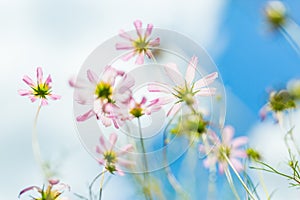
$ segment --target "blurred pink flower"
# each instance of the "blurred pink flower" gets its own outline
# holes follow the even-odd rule
[[[128,102],[128,103],[122,105],[118,111],[119,111],[119,115],[121,120],[130,120],[134,118],[138,118],[146,114],[146,115],[150,115],[153,112],[155,112],[161,109],[161,105],[159,101],[159,99],[154,99],[150,101],[147,101],[146,97],[143,97],[140,102],[137,102],[132,96]]]
[[[70,190],[70,187],[67,185],[63,183],[59,183],[59,180],[52,179],[48,181],[48,186],[46,187],[44,186],[41,188],[37,186],[31,186],[24,189],[19,193],[19,198],[25,193],[32,191],[38,192],[40,195],[40,197],[33,197],[31,194],[30,197],[33,200],[69,200],[69,198],[59,196],[66,190]]]
[[[215,133],[211,131],[208,136],[212,143],[211,147],[207,147],[201,144],[199,147],[199,151],[202,153],[207,153],[207,158],[203,161],[204,167],[208,168],[217,164],[218,162],[219,172],[224,174],[224,170],[228,167],[228,162],[224,155],[225,154],[226,156],[238,172],[243,171],[243,166],[239,159],[242,158],[246,158],[247,156],[246,150],[239,148],[244,145],[248,143],[248,138],[244,136],[233,139],[234,132],[234,128],[230,126],[225,126],[222,132],[222,142]]]
[[[50,75],[49,74],[47,78],[44,83],[43,80],[43,72],[41,67],[38,67],[37,70],[37,82],[35,83],[31,78],[26,75],[23,77],[23,81],[31,88],[30,90],[22,89],[18,90],[18,93],[22,96],[28,96],[32,102],[34,102],[38,99],[41,99],[41,105],[44,106],[48,104],[48,97],[53,100],[56,100],[62,98],[58,95],[52,94],[52,88],[51,86],[52,80]]]
[[[185,78],[182,77],[180,72],[176,64],[172,63],[165,66],[166,72],[176,86],[160,84],[161,85],[155,84],[149,84],[147,89],[151,92],[161,92],[167,95],[160,99],[161,104],[175,103],[168,112],[167,116],[175,114],[181,107],[181,103],[185,103],[189,106],[193,107],[196,103],[195,97],[200,96],[211,96],[215,94],[216,88],[208,88],[207,86],[213,82],[218,76],[217,72],[212,73],[195,82],[194,82],[195,73],[198,61],[198,58],[194,56],[191,59],[186,71]],[[165,88],[173,87],[173,91],[170,91]]]
[[[133,146],[130,144],[124,146],[119,152],[115,146],[118,138],[117,134],[111,132],[110,136],[109,141],[106,141],[103,135],[101,135],[99,140],[101,144],[96,146],[96,152],[102,156],[98,160],[99,164],[103,165],[107,171],[113,174],[116,172],[120,175],[124,175],[124,173],[121,169],[122,165],[124,167],[128,167],[133,164],[133,162],[126,159],[123,157],[129,152],[133,150]]]
[[[144,59],[145,53],[149,59],[154,56],[153,55],[151,51],[151,48],[159,46],[160,42],[160,38],[157,38],[153,39],[149,38],[152,32],[153,26],[152,24],[148,24],[145,32],[143,36],[142,22],[139,20],[135,20],[134,23],[138,37],[135,39],[131,37],[128,33],[123,30],[120,31],[119,36],[129,41],[129,43],[117,43],[116,45],[116,49],[119,50],[132,50],[122,58],[125,61],[127,61],[136,55],[138,55],[138,56],[135,63],[138,64],[142,64],[144,63]]]
[[[127,102],[131,95],[130,87],[134,86],[134,80],[129,76],[125,75],[123,71],[117,70],[110,66],[107,66],[104,71],[102,75],[100,81],[98,76],[93,71],[89,70],[87,72],[87,76],[90,83],[88,87],[78,84],[74,81],[70,81],[70,85],[78,90],[75,94],[76,101],[80,104],[87,105],[93,105],[93,107],[85,113],[81,115],[76,118],[77,121],[84,121],[94,116],[96,116],[97,119],[102,121],[103,125],[107,126],[111,126],[112,122],[117,129],[119,126],[117,121],[118,121],[115,111],[117,108],[116,103],[120,102],[122,103]],[[116,88],[115,83],[117,77],[123,77],[122,82]]]

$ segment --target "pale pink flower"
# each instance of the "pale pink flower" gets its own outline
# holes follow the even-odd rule
[[[130,50],[130,52],[123,57],[123,60],[126,61],[137,55],[136,64],[142,64],[144,63],[144,59],[145,53],[149,59],[154,56],[153,55],[151,51],[153,47],[155,47],[159,46],[160,42],[160,38],[151,39],[150,36],[152,32],[153,26],[152,24],[148,24],[145,32],[143,35],[142,22],[139,20],[134,21],[134,23],[136,30],[138,38],[132,38],[128,33],[123,30],[120,31],[119,36],[123,38],[129,41],[127,42],[129,43],[117,43],[116,45],[116,49],[119,50]]]
[[[59,180],[56,180],[52,179],[48,181],[48,183],[47,187],[44,186],[41,188],[37,186],[31,186],[24,189],[19,193],[19,198],[25,193],[30,192],[30,191],[39,193],[40,196],[38,197],[34,197],[31,195],[29,196],[33,199],[31,200],[40,200],[44,199],[51,200],[68,200],[69,198],[60,196],[64,191],[69,190],[70,190],[70,187],[67,185],[63,183],[60,183]]]
[[[133,150],[133,146],[130,144],[128,144],[121,149],[119,151],[115,146],[118,138],[117,134],[113,133],[111,133],[109,139],[109,141],[105,140],[104,136],[102,134],[99,139],[100,143],[101,144],[96,146],[96,152],[101,156],[98,160],[99,164],[103,165],[107,171],[113,174],[116,172],[120,175],[124,175],[124,172],[120,169],[123,167],[128,167],[135,163],[132,163],[134,162],[128,160],[125,158],[126,154],[127,153]]]
[[[71,83],[70,85],[78,89],[75,96],[77,102],[84,105],[92,105],[92,108],[82,115],[79,116],[75,119],[78,121],[84,121],[94,116],[98,119],[102,121],[103,125],[107,126],[111,126],[112,122],[117,129],[119,126],[117,117],[115,113],[116,103],[120,102],[123,103],[127,102],[131,95],[130,87],[132,87],[135,81],[129,76],[125,75],[123,71],[117,70],[110,66],[107,66],[104,71],[100,79],[93,71],[89,70],[87,71],[87,75],[90,85],[89,89],[82,85],[74,83],[74,81],[70,81]],[[123,77],[122,83],[119,84],[117,88],[115,85],[116,77]]]
[[[18,90],[18,93],[22,96],[28,96],[32,102],[34,102],[38,99],[41,99],[41,105],[43,105],[44,106],[48,104],[48,98],[53,99],[51,100],[56,100],[62,98],[58,95],[52,94],[52,85],[51,87],[52,80],[50,75],[49,74],[47,78],[44,83],[43,80],[43,72],[41,67],[38,67],[37,70],[37,82],[35,83],[30,77],[26,75],[23,77],[23,81],[31,88],[30,90],[22,89]]]
[[[243,136],[233,139],[234,133],[234,128],[230,126],[225,126],[222,132],[222,141],[214,132],[210,131],[208,135],[212,143],[210,147],[206,147],[206,146],[201,144],[199,147],[199,151],[202,153],[208,153],[207,158],[203,161],[204,167],[208,168],[217,164],[218,163],[219,172],[224,174],[224,170],[228,167],[228,162],[226,158],[227,157],[236,170],[239,172],[243,170],[243,166],[240,159],[248,157],[245,149],[240,148],[248,142],[248,137]]]
[[[178,68],[176,64],[172,63],[165,66],[165,70],[168,75],[172,80],[176,86],[166,85],[160,83],[160,85],[156,84],[149,84],[147,89],[151,92],[160,92],[167,95],[160,99],[161,104],[175,103],[168,112],[167,116],[175,114],[181,107],[181,103],[185,103],[189,106],[195,106],[196,102],[195,97],[200,96],[211,96],[215,94],[217,88],[208,88],[207,86],[213,82],[218,76],[217,72],[212,73],[195,82],[194,81],[195,74],[198,61],[197,57],[193,56],[191,59],[186,71],[185,78],[181,76]],[[171,92],[165,88],[169,88],[173,86],[173,91]]]

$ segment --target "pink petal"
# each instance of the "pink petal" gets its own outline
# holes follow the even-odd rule
[[[242,169],[244,169],[242,164],[239,160],[232,158],[230,160],[232,164],[236,170],[236,171],[240,172],[244,170]]]
[[[135,64],[140,65],[144,63],[144,53],[139,53],[137,58]]]
[[[86,113],[77,117],[76,119],[79,123],[80,122],[84,121],[90,118],[95,115],[94,111],[92,109],[90,110]]]
[[[164,84],[159,83],[161,84],[160,85],[152,83],[148,84],[148,91],[151,92],[160,92],[169,94],[171,91],[167,89],[168,86]],[[162,86],[163,85],[165,86]]]
[[[181,103],[177,103],[173,105],[169,111],[168,110],[167,116],[172,116],[176,114],[179,110],[181,107]]]
[[[38,67],[37,70],[37,77],[38,83],[42,83],[43,76],[43,72],[41,67]]]
[[[145,52],[145,53],[149,59],[155,58],[154,57],[154,56],[150,50],[148,48]]]
[[[268,105],[267,104],[265,105],[260,109],[259,114],[259,115],[261,119],[261,121],[264,121],[267,115],[267,114],[270,110]]]
[[[236,138],[231,142],[233,143],[231,143],[233,148],[235,148],[239,147],[248,143],[248,137],[244,136]]]
[[[30,95],[34,93],[33,92],[29,90],[19,89],[18,91],[19,95],[24,96]]]
[[[96,147],[96,153],[101,154],[105,153],[104,152],[101,147],[97,146]]]
[[[216,88],[201,88],[200,91],[195,94],[195,96],[211,96],[215,95],[216,91]]]
[[[190,85],[192,82],[195,76],[195,72],[198,61],[198,58],[195,56],[193,56],[190,61],[186,71],[185,79],[188,85]]]
[[[111,133],[110,136],[109,140],[111,145],[110,151],[111,149],[112,151],[112,149],[115,145],[118,138],[117,134],[113,133]]]
[[[122,93],[121,94],[125,92],[130,89],[130,88],[134,86],[135,82],[134,78],[130,75],[126,74],[125,75],[123,79],[119,85],[117,85],[116,91],[117,89],[118,93]]]
[[[45,83],[46,85],[50,86],[51,82],[52,82],[51,75],[49,75],[46,80]]]
[[[245,150],[231,150],[230,156],[233,158],[235,157],[238,158],[246,158],[247,156],[247,154]]]
[[[35,102],[38,98],[35,96],[29,96],[29,97],[31,101],[31,102]]]
[[[125,54],[122,58],[123,61],[127,61],[133,57],[133,55],[134,57],[136,53],[137,52],[133,51],[132,52]]]
[[[48,105],[48,103],[47,99],[42,98],[41,101],[41,105],[44,106]]]
[[[203,162],[203,164],[205,168],[209,168],[215,165],[217,161],[217,157],[215,156],[208,156]]]
[[[115,46],[117,50],[127,50],[134,49],[134,46],[131,44],[118,43],[117,42]]]
[[[119,156],[123,155],[127,153],[128,153],[128,152],[133,150],[133,145],[131,144],[127,144],[126,146],[122,148],[121,152],[118,153]]]
[[[128,33],[123,30],[120,30],[119,32],[119,36],[125,39],[132,41],[134,41],[134,40]]]
[[[222,132],[222,140],[223,142],[221,143],[225,144],[230,145],[231,141],[232,137],[233,139],[234,132],[234,128],[231,126],[225,126]]]
[[[141,105],[144,105],[147,101],[146,97],[142,97],[142,100],[140,102]]]
[[[98,116],[100,119],[102,123],[105,127],[107,127],[111,126],[112,123],[110,118],[109,118],[102,114],[103,115]]]
[[[51,185],[55,185],[59,183],[60,182],[59,179],[49,179],[48,181]]]
[[[141,31],[142,27],[142,22],[140,20],[136,20],[135,22],[134,20],[134,25],[136,29],[137,35],[140,37],[142,37],[142,29]]]
[[[155,38],[155,39],[150,41],[149,44],[149,46],[154,47],[156,47],[160,45],[160,38]]]
[[[121,166],[128,167],[133,165],[137,163],[130,160],[127,160],[119,157],[118,160],[118,164]]]
[[[194,86],[195,90],[199,90],[200,88],[205,87],[209,85],[214,82],[217,77],[218,79],[218,74],[219,73],[215,72],[213,73],[212,73],[195,82],[195,85]]]
[[[153,25],[152,24],[148,24],[147,27],[145,34],[145,38],[146,38],[151,35],[153,27]]]
[[[60,95],[51,94],[47,95],[53,100],[57,100],[62,98],[61,97]]]
[[[98,81],[98,77],[96,73],[95,73],[89,69],[88,71],[87,69],[87,76],[89,80],[91,83],[96,85]]]
[[[177,85],[182,85],[184,84],[184,80],[176,64],[174,63],[170,63],[166,65],[165,66],[164,68],[166,72],[170,79]]]
[[[31,87],[34,87],[35,85],[35,84],[31,78],[25,75],[23,78],[23,81],[28,85]]]
[[[36,186],[32,186],[28,187],[24,189],[19,193],[18,197],[19,197],[23,194],[29,191],[36,189],[37,191],[41,191],[41,188],[40,188]]]
[[[118,169],[116,169],[117,173],[121,176],[124,176],[125,174],[122,170]]]
[[[103,135],[101,135],[99,139],[100,143],[103,148],[103,149],[108,150],[108,148],[107,148],[105,139]]]
[[[223,174],[225,170],[228,166],[227,163],[222,163],[224,162],[220,163],[220,161],[218,166],[219,168],[219,173]]]

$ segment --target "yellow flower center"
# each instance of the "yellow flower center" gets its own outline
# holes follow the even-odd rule
[[[98,83],[96,87],[95,94],[97,97],[98,98],[102,99],[106,99],[109,101],[107,102],[112,102],[112,96],[113,90],[112,86],[108,83],[102,81]]]
[[[145,38],[139,38],[133,42],[133,46],[135,47],[135,51],[139,52],[137,53],[142,53],[147,51],[149,44],[149,42],[145,40],[147,39]]]
[[[38,84],[37,86],[32,88],[33,90],[33,92],[34,96],[35,96],[46,99],[46,96],[50,94],[51,91],[50,90],[49,85],[45,84]]]
[[[143,114],[144,116],[144,109],[140,107],[142,106],[140,104],[136,104],[135,107],[130,110],[130,115],[131,113],[134,117],[138,118],[142,116]]]
[[[230,157],[231,149],[227,146],[222,145],[219,147],[219,151],[218,160],[222,162],[225,161],[226,161],[225,154],[228,159]]]

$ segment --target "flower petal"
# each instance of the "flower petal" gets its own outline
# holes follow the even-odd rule
[[[37,189],[35,190],[40,191],[41,191],[41,188],[40,188],[36,186],[31,186],[29,187],[28,187],[24,189],[19,193],[18,197],[19,197],[23,194],[31,190]]]
[[[177,85],[182,85],[184,84],[184,80],[176,64],[174,63],[168,63],[170,64],[166,64],[164,68],[167,74],[172,81]]]
[[[41,67],[38,67],[37,70],[37,79],[39,84],[42,83],[43,76],[43,72]]]
[[[169,111],[168,110],[167,116],[172,116],[176,114],[181,107],[181,103],[177,103],[173,105]]]
[[[247,154],[245,150],[232,150],[230,154],[231,157],[234,158],[246,158],[247,156]]]
[[[48,105],[48,103],[47,99],[42,98],[41,101],[41,105],[44,106]]]
[[[142,27],[142,22],[140,20],[136,20],[135,22],[134,20],[134,25],[136,29],[137,35],[140,37],[142,37],[142,29],[141,31]]]
[[[110,136],[109,140],[110,142],[111,147],[110,150],[112,150],[112,149],[115,145],[118,138],[118,137],[116,133],[111,133]]]
[[[127,61],[132,58],[132,57],[136,55],[136,52],[134,51],[132,51],[128,53],[123,56],[122,59],[123,61]]]
[[[115,47],[116,47],[117,50],[127,50],[134,49],[134,46],[132,44],[122,43],[116,43]]]
[[[195,94],[195,96],[211,96],[215,95],[216,91],[216,88],[201,88],[200,91]]]
[[[153,27],[153,24],[148,24],[146,30],[144,37],[145,35],[145,39],[146,38],[151,35]]]
[[[248,137],[244,136],[240,137],[238,137],[233,140],[232,143],[231,142],[233,148],[235,148],[239,147],[248,143]]]
[[[50,86],[51,82],[52,82],[51,75],[48,75],[48,76],[45,82],[46,85]]]
[[[166,88],[169,87],[165,84],[163,84],[159,83],[159,85],[154,83],[150,83],[149,85],[148,83],[148,91],[151,92],[160,92],[169,94],[172,92]]]
[[[101,147],[105,148],[104,149],[104,150],[108,150],[105,139],[103,135],[101,135],[99,139]]]
[[[35,85],[35,84],[31,78],[26,75],[23,77],[23,81],[28,85],[31,87],[34,87]]]
[[[140,65],[144,64],[144,53],[139,53],[137,58],[135,64]]]
[[[195,82],[194,88],[195,90],[199,90],[200,88],[205,87],[209,85],[214,82],[217,77],[218,79],[218,73],[216,72],[209,74],[204,77],[201,79]]]
[[[160,45],[160,38],[158,38],[160,37],[156,38],[153,40],[149,41],[149,44],[148,45],[152,47],[156,47]]]
[[[222,140],[223,142],[221,143],[226,144],[229,146],[233,137],[234,133],[234,128],[231,126],[225,126],[222,132]]]
[[[88,79],[91,83],[96,85],[98,81],[99,78],[98,77],[96,73],[89,69],[87,71],[87,75]]]
[[[80,122],[84,121],[90,118],[95,115],[94,111],[92,109],[90,110],[86,113],[77,117],[76,119],[79,123]]]
[[[230,160],[232,164],[236,170],[238,172],[244,171],[242,170],[244,169],[242,163],[238,160],[234,158],[230,158]]]
[[[190,61],[186,71],[185,79],[188,85],[190,85],[192,82],[195,76],[196,67],[198,62],[198,58],[195,56],[193,56]]]
[[[19,89],[18,91],[19,95],[24,96],[31,95],[34,93],[32,91],[23,89]]]
[[[119,32],[119,36],[130,41],[134,41],[134,40],[128,33],[123,30],[120,30]]]

